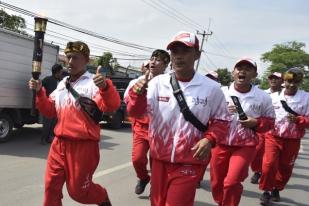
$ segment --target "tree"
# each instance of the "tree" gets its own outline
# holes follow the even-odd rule
[[[219,81],[222,85],[223,86],[229,86],[232,80],[232,76],[230,70],[229,72],[227,68],[219,68],[215,71],[218,73],[218,77]]]
[[[303,83],[302,88],[308,90],[309,88],[309,77],[307,69],[309,65],[309,54],[304,51],[305,44],[301,42],[291,41],[293,42],[289,42],[282,44],[275,44],[272,50],[263,54],[261,60],[264,62],[270,63],[270,65],[264,73],[262,78],[261,87],[264,89],[268,87],[268,83],[267,78],[269,74],[275,72],[279,72],[284,73],[288,68],[297,67],[301,69],[306,73],[305,78]]]
[[[103,55],[98,58],[97,65],[100,66],[98,65],[102,66],[104,72],[108,75],[112,75],[114,74],[114,70],[111,64],[111,63],[116,61],[117,64],[117,60],[113,58],[113,54],[109,52],[104,52]]]
[[[2,27],[9,30],[20,33],[25,34],[26,34],[26,31],[24,29],[26,28],[26,24],[25,19],[19,16],[14,15],[10,15],[7,13],[2,9],[0,11],[0,27]]]

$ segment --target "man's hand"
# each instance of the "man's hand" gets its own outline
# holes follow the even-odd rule
[[[212,144],[208,139],[204,138],[202,139],[198,142],[197,143],[194,147],[191,148],[191,150],[196,150],[193,156],[193,157],[198,159],[201,160],[205,159],[209,156],[212,146]]]
[[[257,126],[258,120],[254,118],[250,117],[249,116],[247,120],[239,120],[239,121],[242,125],[244,127],[249,128],[253,128]]]
[[[95,76],[94,76],[93,80],[96,86],[100,88],[105,89],[107,85],[106,82],[106,80],[105,75],[100,73],[101,66],[98,66],[96,72]]]
[[[297,116],[296,116],[292,114],[288,113],[288,114],[287,118],[290,123],[296,123],[297,119]]]
[[[28,83],[29,89],[34,90],[37,92],[40,91],[41,87],[42,87],[42,83],[41,80],[35,80],[32,78],[31,78]]]
[[[232,104],[230,104],[229,103],[228,108],[229,113],[233,114],[237,112],[236,106]]]
[[[145,78],[138,80],[133,87],[133,91],[137,94],[139,95],[143,94],[148,86],[148,83],[150,79],[149,80],[150,75],[150,71],[148,69],[145,74]]]

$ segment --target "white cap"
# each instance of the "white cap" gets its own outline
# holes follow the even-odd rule
[[[234,69],[238,64],[243,63],[245,62],[250,64],[255,68],[257,69],[257,65],[255,61],[250,58],[246,57],[244,57],[240,59],[235,63]]]

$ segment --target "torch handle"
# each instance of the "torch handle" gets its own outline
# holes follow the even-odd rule
[[[34,33],[35,31],[34,44],[33,56],[32,67],[32,75],[33,79],[38,80],[41,73],[41,67],[43,55],[44,37],[46,29],[46,27],[47,19],[39,17],[35,17],[35,22]],[[34,116],[36,115],[36,92],[37,91],[33,90],[32,100],[32,104],[31,115]]]
[[[37,112],[36,109],[36,90],[32,90],[32,105],[31,112],[31,116],[36,116]]]

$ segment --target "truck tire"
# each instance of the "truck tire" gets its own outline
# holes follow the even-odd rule
[[[7,114],[0,114],[0,143],[3,142],[4,142],[8,141],[10,137],[12,132],[13,124],[11,117]]]
[[[120,129],[122,126],[123,116],[121,112],[117,111],[113,116],[110,123],[112,129]]]

